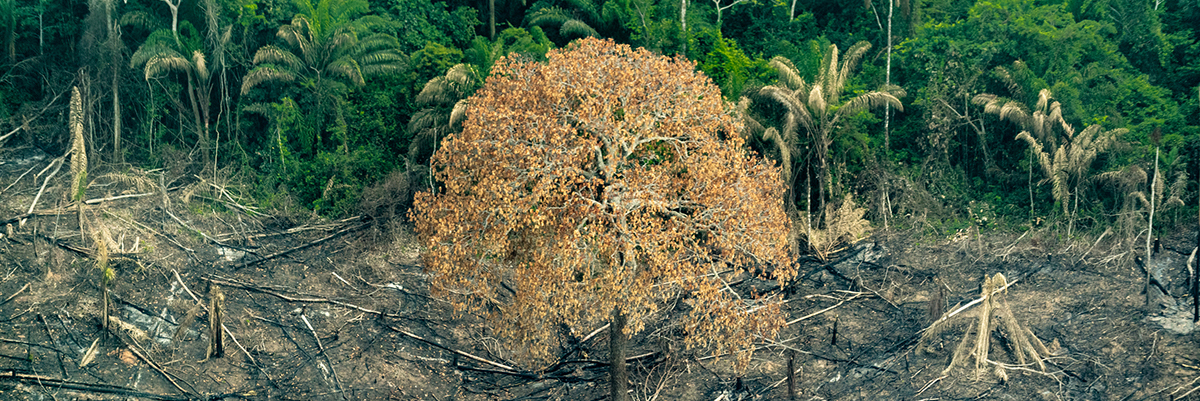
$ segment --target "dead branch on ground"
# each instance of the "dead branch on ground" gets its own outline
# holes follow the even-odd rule
[[[179,397],[149,393],[126,387],[107,384],[95,384],[36,375],[23,374],[12,371],[0,372],[0,380],[8,380],[17,381],[33,385],[51,387],[77,391],[119,395],[121,396],[143,398],[162,401],[189,401],[195,399],[191,397]]]
[[[54,170],[50,174],[45,177],[41,186],[33,201],[30,205],[25,216],[32,215],[34,210],[51,178],[52,178],[60,171],[65,159],[70,153],[69,151],[68,153],[56,159],[42,171],[44,172],[52,166],[54,166]],[[23,227],[26,220],[25,218],[21,218],[18,226]]]
[[[302,250],[318,245],[343,235],[366,227],[371,224],[371,220],[360,224],[345,228],[339,231],[319,239],[300,246],[295,247],[259,258],[255,260],[244,262],[234,267],[234,270],[239,270],[247,267],[252,266]]]
[[[319,355],[323,357],[328,365],[332,376],[333,376],[337,392],[342,395],[343,400],[348,400],[346,393],[343,389],[335,368],[327,353],[325,348],[322,343],[319,336],[305,315],[301,314],[301,319],[314,338],[318,347]]]
[[[0,301],[0,306],[4,305],[14,299],[30,287],[31,283],[27,283],[27,284],[2,301]]]
[[[317,296],[297,294],[298,297],[286,295],[272,288],[252,284],[239,281],[235,279],[222,277],[214,275],[209,275],[200,279],[216,284],[229,287],[243,289],[248,291],[257,292],[273,296],[288,302],[311,303],[326,303],[360,311],[374,315],[392,318],[399,318],[403,316],[392,313],[387,313],[332,299]]]

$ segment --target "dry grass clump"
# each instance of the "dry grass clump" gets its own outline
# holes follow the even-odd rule
[[[955,366],[961,365],[969,358],[975,358],[974,374],[977,380],[982,379],[990,366],[995,366],[995,373],[1002,381],[1007,379],[1007,370],[1017,369],[1029,371],[1033,366],[1042,373],[1046,372],[1045,358],[1051,354],[1039,338],[1028,329],[1021,326],[1005,301],[1006,289],[1010,284],[1002,274],[998,273],[990,278],[986,278],[981,293],[981,298],[969,304],[944,315],[925,330],[920,340],[919,348],[927,348],[935,338],[955,327],[967,326],[951,358],[950,364],[943,370],[943,374],[949,374]],[[1016,364],[1007,364],[989,359],[993,330],[998,330],[1004,338],[1008,340],[1011,349],[1016,358]],[[972,311],[956,316],[967,308],[976,303],[980,305]]]
[[[825,224],[824,228],[813,227],[811,220],[802,212],[799,220],[800,234],[804,236],[811,250],[821,260],[827,260],[830,255],[843,245],[852,244],[864,238],[870,230],[870,222],[863,218],[867,209],[858,206],[854,201],[852,196],[847,195],[837,209],[831,206],[826,208],[824,218]]]
[[[411,205],[415,191],[419,186],[413,184],[408,171],[395,170],[380,182],[364,189],[358,205],[359,214],[371,217],[380,222],[389,222],[398,217],[403,217]]]

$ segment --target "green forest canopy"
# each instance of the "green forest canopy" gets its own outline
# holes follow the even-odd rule
[[[1188,205],[1165,211],[1167,220],[1194,215],[1200,157],[1200,0],[995,1],[958,2],[934,0],[843,2],[753,0],[740,2],[633,0],[428,1],[421,0],[0,0],[0,136],[20,127],[47,105],[65,110],[62,94],[79,85],[85,100],[92,164],[125,161],[144,167],[185,166],[207,174],[235,174],[254,184],[260,203],[293,202],[327,215],[363,212],[366,189],[391,179],[399,207],[407,206],[413,192],[430,186],[428,160],[441,139],[460,130],[462,113],[501,56],[543,59],[547,51],[586,36],[604,37],[662,54],[684,56],[720,87],[730,110],[739,113],[749,149],[786,165],[794,187],[785,203],[798,214],[820,216],[819,206],[855,193],[871,220],[905,224],[902,216],[930,216],[949,231],[967,224],[1029,224],[1072,220],[1078,232],[1142,213],[1155,169],[1155,146],[1161,148],[1159,195]],[[845,78],[822,112],[835,113],[855,96],[882,90],[900,95],[902,106],[856,108],[817,133],[803,129],[781,136],[797,113],[762,90],[821,80],[833,48],[846,50],[864,42],[870,45]],[[1055,193],[1053,168],[1043,168],[1031,148],[1036,141],[1053,161],[1053,149],[1089,127],[1119,134],[1083,166],[1075,166],[1069,196]],[[66,143],[65,113],[45,113],[22,134],[8,138],[61,154]],[[1034,141],[1017,139],[1035,126],[1012,117],[1018,111],[1056,123]],[[990,108],[975,98],[1000,99]]]

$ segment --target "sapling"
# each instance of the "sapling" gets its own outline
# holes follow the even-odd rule
[[[1161,128],[1156,127],[1151,137],[1155,147],[1155,156],[1154,173],[1151,177],[1150,192],[1149,213],[1148,228],[1146,241],[1145,286],[1144,291],[1146,295],[1146,306],[1149,307],[1152,303],[1152,292],[1151,287],[1152,251],[1151,246],[1153,234],[1153,228],[1155,209],[1156,187],[1158,179],[1159,141],[1161,137]]]

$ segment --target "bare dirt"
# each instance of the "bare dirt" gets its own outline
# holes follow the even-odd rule
[[[189,174],[121,168],[92,172],[87,199],[146,194],[87,205],[81,234],[77,210],[67,202],[65,171],[50,179],[33,215],[0,237],[0,400],[181,400],[185,399],[322,400],[595,400],[607,398],[606,335],[593,336],[552,372],[533,372],[507,361],[513,350],[495,340],[476,316],[456,315],[447,303],[430,297],[413,236],[399,224],[361,219],[334,221],[280,211],[256,211],[234,186]],[[931,235],[919,228],[877,234],[834,256],[832,263],[801,259],[802,278],[781,289],[792,324],[773,342],[762,342],[747,372],[733,371],[730,358],[714,358],[707,349],[681,349],[673,309],[666,309],[630,341],[633,399],[688,400],[788,399],[788,358],[794,358],[796,400],[1089,400],[1200,399],[1200,354],[1186,290],[1186,253],[1194,247],[1195,227],[1175,231],[1151,265],[1169,293],[1146,308],[1142,272],[1133,259],[1145,243],[1109,234],[1061,241],[1052,227],[1013,233],[965,229],[953,235]],[[1018,322],[1047,344],[1046,371],[1031,365],[1017,366],[1011,333],[989,329],[990,362],[978,373],[972,358],[945,372],[958,341],[972,327],[974,307],[955,317],[957,324],[925,343],[917,340],[933,318],[980,297],[983,278],[1001,272],[1012,285],[1000,296]],[[49,171],[38,173],[55,158],[32,149],[7,147],[0,152],[0,223],[26,213]],[[98,239],[108,246],[116,275],[111,286],[112,329],[101,329],[102,292],[96,263]],[[215,293],[223,294],[224,356],[205,358],[211,340],[208,306]],[[771,289],[771,284],[751,279],[739,286]],[[94,341],[95,358],[81,366]]]

